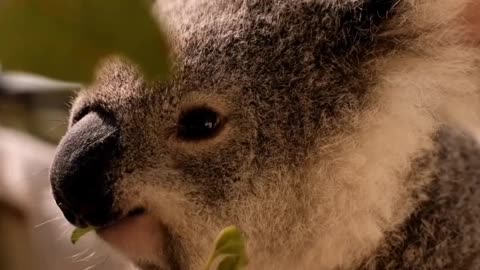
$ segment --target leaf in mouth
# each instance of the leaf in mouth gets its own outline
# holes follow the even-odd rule
[[[246,253],[246,249],[242,233],[234,226],[229,226],[220,232],[214,244],[214,251],[209,259],[205,270],[210,270],[214,262],[218,261],[218,266],[217,270],[242,270],[248,263],[248,258]],[[72,232],[71,239],[72,244],[75,244],[86,234],[96,229],[91,226],[84,228],[77,228]]]
[[[84,228],[75,228],[72,233],[71,238],[71,242],[72,244],[76,244],[80,239],[82,237],[86,234],[90,232],[95,230],[95,228],[91,226]]]

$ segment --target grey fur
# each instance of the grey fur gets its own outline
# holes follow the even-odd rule
[[[455,17],[468,1],[405,0],[395,1],[329,1],[325,0],[271,1],[178,0],[158,3],[157,13],[169,26],[177,60],[176,74],[170,81],[162,83],[145,83],[134,65],[119,59],[108,60],[99,72],[97,82],[79,96],[72,110],[72,125],[84,110],[99,108],[112,112],[120,124],[122,145],[120,158],[114,164],[111,174],[116,209],[125,212],[142,205],[159,220],[159,229],[169,239],[155,258],[165,256],[170,269],[197,269],[208,254],[215,235],[221,228],[232,223],[237,225],[248,235],[253,269],[479,269],[480,219],[478,146],[466,135],[458,136],[452,129],[431,140],[447,122],[439,112],[440,105],[455,104],[459,112],[477,97],[472,94],[480,91],[480,52],[462,36],[460,21]],[[196,106],[210,106],[229,120],[217,138],[196,143],[183,142],[174,136],[180,112]],[[159,263],[147,255],[133,258],[147,269],[161,268]]]
[[[421,205],[398,231],[392,232],[387,238],[386,245],[382,247],[374,257],[369,259],[360,269],[417,269],[421,270],[432,269],[480,269],[480,174],[480,148],[477,142],[465,133],[446,128],[440,131],[435,137],[438,146],[434,151],[423,154],[415,164],[410,181],[419,181],[425,177],[433,177],[433,182],[422,190],[417,191],[412,195],[421,198],[429,198],[426,200],[420,198]]]

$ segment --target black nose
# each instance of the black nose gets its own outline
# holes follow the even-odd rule
[[[74,124],[59,144],[55,158],[51,168],[50,177],[55,200],[69,222],[78,227],[84,227],[88,225],[99,227],[107,225],[114,220],[117,214],[113,211],[113,196],[111,187],[113,183],[112,164],[119,154],[119,128],[111,114],[102,111],[89,113]]]

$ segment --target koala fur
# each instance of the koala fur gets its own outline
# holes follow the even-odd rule
[[[132,238],[130,246],[116,246],[143,269],[202,269],[216,235],[224,227],[235,224],[245,233],[250,261],[248,269],[421,269],[480,269],[480,150],[477,139],[480,85],[480,50],[478,34],[478,0],[184,0],[156,1],[154,12],[170,34],[176,62],[173,77],[165,82],[145,82],[136,66],[121,58],[110,58],[99,70],[96,82],[80,94],[71,110],[73,121],[86,108],[101,108],[113,113],[121,128],[121,158],[114,162],[109,183],[114,194],[115,208],[124,212],[141,205],[154,221],[155,233],[144,239]],[[178,118],[182,111],[201,106],[212,108],[227,120],[223,129],[213,138],[196,142],[184,141],[174,136]]]

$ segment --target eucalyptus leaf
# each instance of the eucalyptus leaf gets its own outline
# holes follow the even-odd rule
[[[239,270],[246,266],[248,262],[244,240],[242,235],[240,231],[234,226],[230,226],[221,231],[215,242],[214,246],[214,250],[212,255],[208,260],[206,269],[209,270],[211,269],[212,265],[215,261],[220,259],[219,267],[218,270]]]
[[[247,265],[247,261],[243,258],[240,256],[227,256],[223,258],[219,264],[217,270],[237,270],[241,269]]]
[[[80,239],[82,237],[86,234],[90,232],[95,230],[95,228],[91,226],[84,228],[75,228],[72,233],[71,238],[71,240],[72,244],[76,244]]]
[[[4,0],[0,2],[0,60],[4,70],[14,70],[34,73],[61,80],[84,83],[89,82],[92,78],[99,60],[112,54],[125,56],[140,66],[146,77],[158,79],[164,78],[169,69],[168,52],[168,45],[158,23],[152,15],[149,5],[150,1],[136,0]]]

